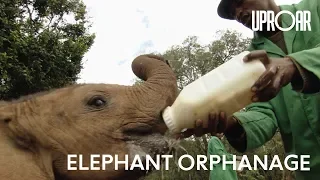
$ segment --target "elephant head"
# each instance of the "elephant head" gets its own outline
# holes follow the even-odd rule
[[[153,55],[141,55],[134,59],[132,66],[133,72],[140,78],[145,81],[139,85],[127,86],[112,84],[79,84],[36,94],[18,99],[13,101],[0,103],[0,179],[74,179],[79,180],[92,179],[96,180],[103,179],[135,179],[142,175],[141,171],[126,171],[123,164],[119,164],[119,169],[115,170],[114,162],[106,165],[106,169],[95,171],[91,170],[75,171],[68,171],[68,154],[83,155],[82,167],[90,167],[90,154],[107,154],[113,156],[117,155],[120,160],[125,161],[125,154],[129,155],[130,162],[135,154],[153,154],[167,152],[169,144],[167,139],[164,135],[167,129],[161,117],[162,110],[173,103],[178,93],[175,75],[166,61],[161,57]],[[79,167],[79,158],[73,160],[78,162],[73,167]]]

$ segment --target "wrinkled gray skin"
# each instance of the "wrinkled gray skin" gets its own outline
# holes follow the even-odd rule
[[[140,85],[128,86],[105,84],[93,84],[75,85],[27,97],[11,102],[0,102],[0,179],[13,180],[29,179],[36,180],[70,179],[83,180],[89,179],[93,180],[108,179],[136,179],[146,173],[139,171],[124,171],[124,166],[120,165],[119,170],[114,170],[114,164],[107,165],[107,169],[99,171],[67,171],[67,154],[82,154],[84,158],[83,166],[89,167],[89,154],[102,154],[119,155],[119,160],[124,160],[124,155],[129,153],[131,161],[134,154],[148,154],[163,153],[168,150],[169,142],[163,135],[167,129],[161,117],[161,111],[167,106],[172,104],[178,94],[175,75],[169,66],[162,58],[151,55],[143,55],[136,58],[132,64],[132,70],[138,77],[147,81]],[[72,159],[78,161],[80,159]]]

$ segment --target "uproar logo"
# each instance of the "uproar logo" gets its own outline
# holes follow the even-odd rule
[[[266,31],[264,30],[271,31],[275,31],[275,27],[282,31],[288,31],[293,30],[294,26],[296,31],[311,31],[311,12],[309,11],[297,11],[294,16],[292,12],[285,10],[281,11],[276,15],[275,16],[274,11],[264,11],[261,10],[257,11],[252,11],[252,30],[255,31]],[[292,24],[287,28],[284,28],[279,25],[279,19],[280,15],[284,15],[285,14],[291,15],[290,16],[292,20]],[[266,26],[262,26],[265,25],[266,23]],[[268,29],[263,29],[266,28]]]

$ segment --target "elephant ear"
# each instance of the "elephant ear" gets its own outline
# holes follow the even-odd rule
[[[3,123],[3,122],[5,123],[9,123],[14,118],[14,114],[13,110],[9,104],[10,103],[7,103],[3,101],[1,101],[0,104],[0,122]]]
[[[51,152],[47,152],[44,148],[32,151],[34,147],[34,142],[26,132],[24,128],[20,125],[20,121],[18,121],[16,112],[15,104],[4,102],[0,102],[0,144],[1,148],[0,152],[2,153],[0,157],[1,158],[0,179],[8,179],[8,175],[15,174],[11,177],[22,177],[25,179],[33,179],[43,177],[48,177],[48,179],[54,179],[54,177],[51,165],[52,165]],[[6,154],[10,154],[13,156],[3,156]],[[35,152],[37,152],[37,156],[33,156]]]
[[[11,139],[18,145],[25,148],[29,148],[32,143],[32,141],[26,130],[22,127],[21,122],[24,120],[18,120],[19,116],[18,117],[15,111],[15,104],[7,103],[2,103],[0,106],[0,122],[4,131],[5,135]]]

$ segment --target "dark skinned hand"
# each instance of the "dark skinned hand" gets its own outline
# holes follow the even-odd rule
[[[298,76],[298,72],[297,68],[294,63],[291,59],[287,57],[283,58],[274,58],[268,57],[267,52],[263,50],[256,50],[258,51],[253,51],[244,57],[243,62],[249,62],[253,60],[259,59],[265,66],[266,70],[255,83],[252,87],[252,91],[255,92],[255,96],[251,97],[254,102],[266,102],[274,98],[278,94],[282,87],[283,87],[290,83],[294,77]]]
[[[199,137],[205,134],[211,133],[209,134],[214,135],[215,135],[219,133],[222,133],[227,129],[228,125],[228,118],[227,118],[225,113],[223,112],[218,113],[220,114],[213,113],[209,113],[208,118],[208,127],[203,127],[203,121],[200,119],[196,120],[195,123],[195,128],[191,129],[187,129],[187,130],[179,134],[177,138],[185,138],[189,137],[193,135],[197,137]]]

